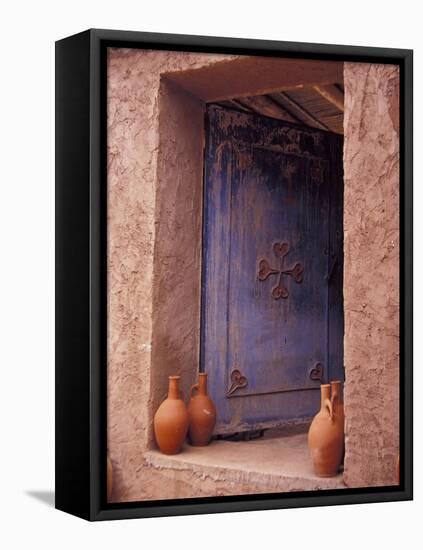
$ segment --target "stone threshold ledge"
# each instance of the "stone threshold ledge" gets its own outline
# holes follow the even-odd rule
[[[345,488],[342,474],[332,478],[319,478],[314,474],[307,445],[307,434],[303,433],[283,436],[273,432],[259,439],[247,441],[212,441],[208,447],[193,447],[186,444],[179,455],[166,456],[155,450],[147,451],[144,455],[144,471],[148,485],[149,498],[182,498],[212,496],[222,496],[259,493],[270,493]]]

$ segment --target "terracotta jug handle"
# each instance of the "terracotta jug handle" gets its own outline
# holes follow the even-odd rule
[[[195,384],[191,387],[191,391],[190,393],[192,398],[193,394],[193,393],[196,389],[198,392],[199,388],[199,384],[197,384],[199,383]]]
[[[333,408],[332,403],[330,399],[325,399],[324,404],[325,406],[328,410],[331,422],[332,420],[333,422]]]

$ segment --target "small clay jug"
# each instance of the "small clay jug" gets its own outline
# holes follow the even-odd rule
[[[342,430],[343,449],[341,463],[343,463],[345,451],[344,444],[344,438],[345,422],[342,386],[342,382],[337,380],[335,381],[331,381],[331,398],[333,409],[334,418],[335,422],[339,423]]]
[[[180,397],[179,385],[180,381],[180,376],[169,376],[169,382],[168,397],[162,402],[155,415],[154,420],[154,431],[157,444],[162,453],[170,455],[179,453],[187,434],[189,421],[187,409],[184,402]]]
[[[342,458],[343,444],[343,430],[339,422],[335,421],[334,413],[331,399],[330,398],[331,387],[328,383],[321,385],[321,409],[314,418],[311,424],[308,435],[308,442],[315,473],[320,477],[331,477],[337,475]]]
[[[207,373],[200,373],[198,384],[193,385],[191,389],[191,398],[188,406],[189,422],[189,440],[193,446],[204,446],[208,444],[211,438],[216,422],[216,411],[214,403],[207,393]]]
[[[111,499],[113,488],[113,470],[112,463],[108,455],[107,458],[107,500],[110,501]]]

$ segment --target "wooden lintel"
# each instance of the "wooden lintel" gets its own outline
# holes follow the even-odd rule
[[[273,92],[307,86],[323,86],[343,81],[343,63],[335,61],[305,60],[298,59],[270,58],[255,56],[241,56],[228,60],[218,61],[202,68],[168,73],[163,73],[162,77],[171,80],[193,95],[206,102],[268,94]]]

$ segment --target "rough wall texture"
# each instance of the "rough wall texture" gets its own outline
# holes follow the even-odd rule
[[[114,467],[114,500],[133,500],[140,496],[141,455],[146,448],[150,434],[151,414],[150,396],[152,347],[154,258],[156,191],[159,142],[159,93],[162,73],[192,69],[227,60],[229,56],[150,51],[130,49],[110,49],[108,56],[108,312],[108,448]]]
[[[156,189],[153,303],[152,317],[153,321],[151,371],[151,401],[150,414],[157,409],[163,399],[168,383],[168,376],[177,374],[181,375],[181,387],[184,396],[188,397],[190,388],[194,383],[199,361],[200,329],[201,250],[204,104],[172,83],[164,81],[160,89],[159,106],[159,132],[160,138]],[[153,440],[152,429],[149,440]]]
[[[345,105],[344,179],[345,183],[344,225],[345,237],[344,291],[345,325],[344,354],[346,379],[345,390],[346,430],[345,483],[352,487],[388,485],[395,484],[395,463],[399,445],[399,134],[399,72],[397,66],[368,64],[346,63],[344,71]]]

